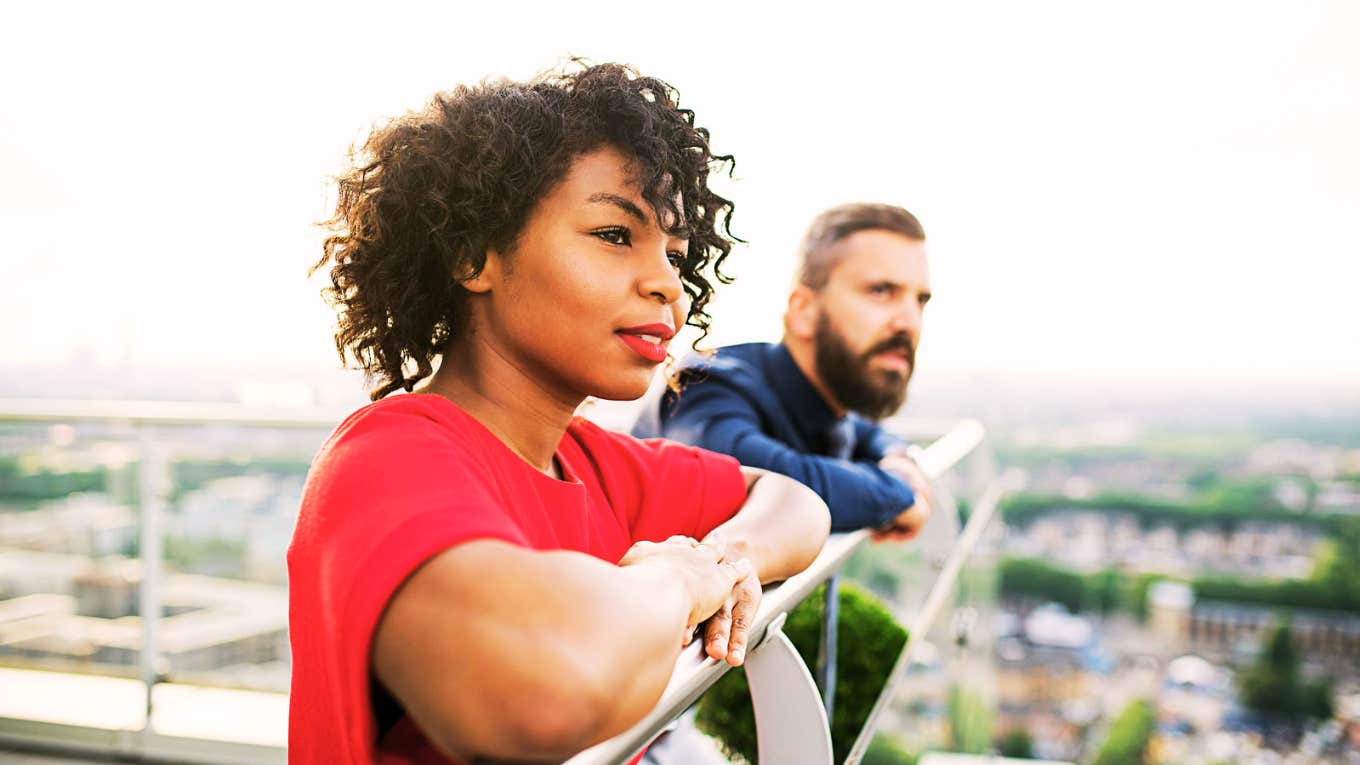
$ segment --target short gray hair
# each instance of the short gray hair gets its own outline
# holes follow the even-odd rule
[[[852,203],[831,208],[815,218],[807,230],[799,247],[798,283],[817,291],[825,286],[831,272],[840,261],[829,254],[833,245],[857,232],[865,230],[883,230],[921,241],[925,240],[924,230],[917,218],[905,209],[897,206],[878,203]]]

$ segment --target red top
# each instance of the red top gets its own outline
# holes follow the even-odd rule
[[[700,538],[734,514],[745,498],[745,482],[733,458],[662,440],[641,441],[575,418],[555,452],[565,480],[556,480],[536,470],[452,402],[433,394],[404,394],[361,408],[341,423],[314,458],[302,500],[300,515],[288,555],[290,586],[290,634],[293,664],[289,732],[289,762],[296,764],[449,764],[372,680],[368,657],[373,633],[387,601],[402,582],[433,555],[470,539],[492,538],[539,550],[570,549],[616,563],[636,540],[660,541],[678,533]],[[377,708],[398,722],[380,734]]]

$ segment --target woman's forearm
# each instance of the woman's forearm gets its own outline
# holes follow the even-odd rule
[[[437,744],[451,755],[515,759],[550,756],[561,758],[627,729],[655,705],[673,670],[693,599],[672,569],[643,565],[620,568],[577,553],[528,551],[499,542],[481,541],[442,554],[417,572],[393,600],[376,635],[373,663],[378,676]]]
[[[741,510],[729,520],[713,530],[704,541],[724,543],[729,558],[749,558],[762,583],[783,580],[805,569],[819,553],[830,529],[830,517],[826,505],[816,493],[797,481],[776,473],[744,467],[749,483],[748,497]]]

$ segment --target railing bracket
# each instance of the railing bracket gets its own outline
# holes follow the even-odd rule
[[[833,757],[828,720],[819,691],[803,660],[782,630],[787,614],[782,612],[771,620],[759,645],[750,653],[745,665],[755,716],[759,765],[785,765],[791,763],[815,765],[831,765]]]

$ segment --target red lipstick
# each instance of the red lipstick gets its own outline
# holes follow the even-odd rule
[[[665,361],[667,355],[666,344],[675,334],[675,329],[668,324],[662,323],[651,323],[618,330],[615,333],[624,344],[644,358],[653,363],[660,363]]]

